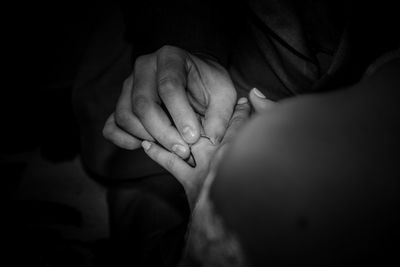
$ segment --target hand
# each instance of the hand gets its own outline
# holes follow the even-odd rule
[[[269,110],[275,106],[277,104],[276,103],[266,98],[265,95],[260,92],[257,88],[253,88],[250,92],[249,94],[249,98],[253,109],[253,112],[256,114],[264,112]]]
[[[236,91],[228,73],[222,66],[212,60],[200,58],[176,47],[165,46],[154,53],[140,57],[136,60],[133,73],[124,83],[115,111],[107,120],[103,132],[104,136],[118,146],[128,149],[135,149],[139,147],[142,140],[156,141],[168,150],[173,152],[183,158],[187,158],[190,153],[189,145],[198,142],[202,126],[205,134],[210,137],[212,143],[217,144],[224,135],[236,101]],[[199,120],[199,115],[203,119],[202,124]]]
[[[191,151],[196,163],[195,167],[190,166],[189,164],[174,154],[169,152],[156,144],[148,141],[143,141],[142,145],[147,155],[162,166],[173,175],[183,186],[187,195],[191,209],[194,207],[203,186],[206,180],[212,180],[215,174],[216,169],[230,143],[240,128],[248,120],[250,113],[250,106],[246,98],[240,98],[235,108],[234,113],[230,119],[228,128],[224,137],[219,145],[212,144],[208,138],[200,137],[199,141],[191,146]]]

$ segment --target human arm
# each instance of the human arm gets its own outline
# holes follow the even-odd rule
[[[399,77],[400,61],[396,59],[384,66],[358,84],[327,94],[319,94],[303,96],[282,102],[274,108],[250,121],[233,144],[231,151],[223,162],[211,189],[211,200],[217,213],[240,241],[246,257],[253,266],[311,263],[316,264],[380,262],[394,258],[398,234],[399,186],[398,153],[400,146],[398,139],[400,133],[399,116]]]

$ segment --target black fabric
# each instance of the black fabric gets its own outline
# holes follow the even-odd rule
[[[318,1],[272,0],[254,0],[229,2],[221,0],[217,1],[187,1],[176,0],[160,3],[149,1],[138,3],[131,1],[124,1],[124,14],[127,25],[126,37],[134,47],[133,59],[139,55],[153,52],[164,45],[175,45],[192,52],[199,52],[212,55],[229,68],[236,69],[238,88],[247,91],[256,86],[268,96],[275,100],[298,94],[331,90],[354,83],[360,79],[367,66],[380,55],[399,46],[399,36],[393,29],[400,24],[394,4],[389,2],[379,3],[375,1],[363,2],[359,1],[329,0]],[[258,65],[257,69],[253,69],[253,65]]]
[[[359,3],[355,1],[303,1],[299,3],[295,1],[272,1],[250,0],[247,10],[249,29],[252,33],[253,40],[247,35],[247,42],[254,42],[257,52],[249,59],[249,52],[244,50],[249,48],[238,43],[237,58],[234,66],[242,76],[240,79],[248,82],[241,86],[248,90],[256,86],[268,96],[275,100],[299,94],[326,91],[353,84],[361,78],[368,65],[385,52],[392,50],[399,46],[399,35],[390,29],[400,23],[394,7],[387,3],[382,4],[372,3]],[[250,74],[248,70],[256,61],[261,62],[264,66],[255,70],[258,75]]]
[[[232,3],[225,0],[211,1],[213,0],[186,0],[158,1],[151,0],[137,2],[139,1],[124,0],[122,3],[124,18],[127,26],[126,37],[133,47],[133,59],[141,55],[151,53],[155,51],[164,45],[172,45],[180,47],[191,52],[199,52],[211,55],[226,65],[230,49],[232,30],[236,27],[232,27],[232,22],[236,19],[234,16],[235,12],[231,12]]]

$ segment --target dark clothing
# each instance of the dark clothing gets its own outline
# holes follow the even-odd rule
[[[134,48],[133,59],[138,55],[152,52],[166,44],[182,47],[190,52],[198,52],[207,53],[218,59],[225,67],[235,70],[237,86],[247,92],[254,87],[258,88],[270,98],[276,100],[299,94],[331,90],[357,82],[362,76],[365,70],[377,57],[399,46],[399,35],[393,30],[400,24],[394,4],[388,3],[325,0],[321,1],[299,1],[291,0],[279,1],[271,0],[225,1],[187,1],[175,0],[160,4],[147,1],[139,5],[130,1],[125,1],[125,17],[128,23],[127,35]],[[140,9],[132,16],[131,10]]]

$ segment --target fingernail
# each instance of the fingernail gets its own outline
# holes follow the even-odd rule
[[[174,146],[173,144],[172,151],[179,155],[184,155],[187,149],[183,146],[178,144],[175,144]]]
[[[254,88],[252,89],[254,93],[257,97],[265,99],[266,98],[264,94],[260,92],[257,88]]]
[[[183,135],[185,139],[187,142],[191,142],[195,141],[195,133],[193,129],[189,126],[187,126],[183,128]]]
[[[143,141],[141,144],[143,148],[143,149],[147,151],[151,146],[151,143],[147,141]]]
[[[248,102],[248,99],[246,97],[242,97],[237,101],[237,105],[238,103],[239,105],[244,104]]]

